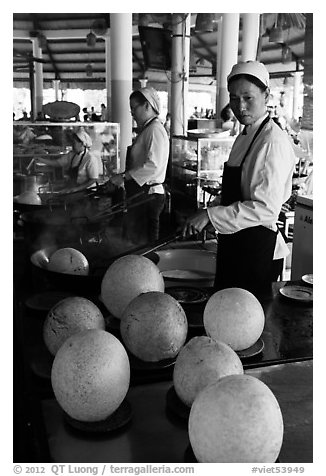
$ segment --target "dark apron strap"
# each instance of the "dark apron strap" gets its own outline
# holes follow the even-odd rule
[[[71,160],[70,167],[68,171],[68,173],[69,177],[72,182],[76,182],[77,181],[78,173],[79,168],[84,157],[86,153],[86,146],[84,149],[83,155],[82,153],[80,160],[76,166],[72,166],[73,160],[74,158],[77,154],[74,155]]]
[[[254,142],[261,131],[270,118],[268,117],[263,120],[263,121],[257,130],[247,150],[243,157],[239,166],[232,167],[225,163],[223,169],[222,187],[221,200],[221,205],[226,206],[238,201],[242,201],[241,184],[241,180],[242,168],[245,160],[249,153]]]
[[[241,168],[243,164],[251,149],[257,137],[260,133],[265,125],[269,122],[270,118],[271,117],[267,116],[260,125],[256,132],[255,133],[253,138],[243,158],[241,162],[240,166]]]
[[[85,146],[84,151],[81,157],[79,162],[76,166],[72,166],[73,160],[77,154],[74,154],[74,155],[71,160],[70,165],[70,170],[74,168],[79,168],[80,165],[86,153],[86,148]]]

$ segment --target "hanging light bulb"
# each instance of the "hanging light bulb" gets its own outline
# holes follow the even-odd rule
[[[194,43],[190,42],[190,47],[189,64],[189,69],[191,72],[195,72],[197,71],[197,67],[195,51],[194,50],[193,44]]]
[[[148,26],[151,22],[152,24],[152,16],[150,14],[146,13],[140,13],[139,15],[138,24],[141,26]]]
[[[139,78],[138,81],[140,82],[141,88],[142,88],[146,87],[148,80],[148,78]]]
[[[172,29],[172,15],[171,13],[167,13],[165,17],[162,24],[163,26],[163,28],[168,29]]]
[[[284,41],[284,31],[282,27],[282,18],[280,22],[280,20],[279,16],[277,13],[276,20],[276,21],[274,25],[271,29],[269,33],[269,42],[271,43],[275,42],[276,43],[283,43]]]
[[[93,69],[91,64],[87,64],[85,69],[86,73],[87,78],[88,77],[92,77],[93,73]]]
[[[96,36],[92,31],[91,31],[87,34],[86,39],[87,46],[92,47],[94,47],[95,46],[97,37]]]
[[[39,45],[42,50],[45,50],[47,47],[47,40],[44,34],[43,33],[39,33],[38,35]]]
[[[218,15],[220,14],[212,13],[197,13],[196,21],[195,26],[195,32],[213,32],[216,28],[216,24],[218,20]]]
[[[283,43],[284,41],[284,30],[280,27],[273,27],[270,31],[269,38],[269,42],[279,43]]]
[[[292,51],[290,47],[288,45],[284,44],[282,46],[282,63],[285,64],[290,63],[292,60]]]

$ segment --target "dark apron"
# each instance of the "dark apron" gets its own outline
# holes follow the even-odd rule
[[[216,267],[216,274],[214,288],[218,290],[230,287],[239,287],[247,290],[258,296],[270,291],[272,279],[272,268],[277,232],[269,229],[261,225],[250,227],[231,234],[218,234],[218,245]],[[226,162],[224,166],[222,184],[221,205],[227,206],[238,201],[243,201],[241,190],[241,177],[243,164],[256,138],[270,119],[267,117],[262,123],[256,132],[251,143],[242,160],[240,166],[236,167],[230,167]]]
[[[78,174],[79,168],[84,157],[86,153],[86,149],[85,147],[84,151],[81,156],[80,160],[76,166],[72,166],[74,157],[78,154],[76,154],[74,155],[71,160],[70,166],[67,172],[67,174],[69,178],[69,183],[72,185],[76,185],[77,183]]]
[[[124,226],[124,236],[138,244],[153,242],[159,238],[159,217],[164,207],[165,195],[161,194],[152,194],[148,202],[137,205],[137,202],[143,202],[148,195],[150,187],[161,184],[162,183],[145,184],[141,187],[134,179],[130,178],[124,182],[126,199],[131,200],[132,207],[127,208]],[[127,147],[125,171],[129,171],[131,167],[131,152],[133,145]],[[145,126],[142,131],[158,118],[154,117]]]

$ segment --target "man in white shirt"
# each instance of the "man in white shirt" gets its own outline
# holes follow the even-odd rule
[[[236,138],[223,172],[222,193],[221,204],[200,211],[188,219],[183,230],[184,236],[201,231],[208,223],[212,224],[218,234],[218,246],[215,285],[216,290],[230,287],[241,287],[258,295],[270,289],[271,282],[276,279],[274,263],[286,256],[288,249],[276,225],[282,204],[291,196],[292,178],[295,165],[295,157],[289,137],[269,117],[267,106],[269,98],[269,73],[264,65],[256,61],[247,61],[234,65],[228,77],[228,89],[230,96],[230,105],[236,117],[245,127],[243,133]]]

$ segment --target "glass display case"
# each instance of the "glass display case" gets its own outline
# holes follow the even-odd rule
[[[176,191],[185,195],[196,203],[197,207],[206,204],[205,193],[206,191],[218,194],[221,185],[221,181],[224,162],[227,160],[234,141],[236,137],[226,136],[224,135],[219,138],[217,134],[213,137],[201,137],[201,138],[177,136],[172,136],[172,188]]]
[[[128,227],[130,219],[129,211],[147,210],[147,203],[154,197],[150,195],[136,198],[126,196],[123,188],[115,186],[108,178],[120,171],[120,128],[119,123],[99,122],[24,122],[18,121],[13,123],[13,221],[15,238],[23,238],[28,253],[39,251],[44,254],[45,249],[53,247],[87,248],[86,252],[93,272],[101,271],[105,257],[110,260],[118,256],[147,245],[147,228],[140,229],[139,236],[132,236]],[[96,158],[99,170],[99,178],[85,187],[72,184],[64,166],[57,167],[48,162],[41,162],[45,158],[50,158],[52,163],[72,151],[72,134],[81,130],[85,131],[89,137],[87,141],[90,146],[90,154]],[[166,240],[174,230],[167,207],[161,214],[160,239]]]
[[[97,158],[98,166],[99,176],[103,178],[108,178],[115,172],[120,169],[120,146],[119,142],[120,134],[120,126],[118,123],[100,122],[87,123],[83,122],[64,122],[60,123],[56,122],[22,122],[18,121],[13,123],[13,167],[14,175],[29,175],[42,172],[46,174],[49,182],[52,182],[61,177],[62,170],[49,167],[37,161],[41,158],[45,157],[54,159],[68,153],[72,148],[71,136],[73,132],[82,129],[90,136],[92,144],[90,149],[90,153]]]

